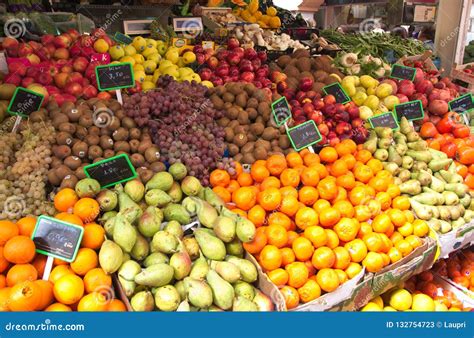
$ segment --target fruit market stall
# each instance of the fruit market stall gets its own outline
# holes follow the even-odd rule
[[[473,97],[448,76],[442,76],[420,44],[403,42],[390,36],[346,35],[324,30],[320,35],[341,48],[323,56],[280,29],[297,27],[299,19],[285,10],[253,0],[244,2],[209,1],[206,7],[177,7],[184,13],[207,13],[204,24],[225,26],[227,34],[217,36],[217,28],[175,34],[172,27],[154,20],[149,34],[109,34],[99,27],[84,35],[72,28],[60,34],[43,34],[39,41],[8,36],[1,42],[7,68],[0,82],[0,311],[350,311],[387,310],[468,311],[473,307],[474,175]],[[222,16],[205,8],[228,8]],[[395,62],[386,53],[387,49],[395,51]]]

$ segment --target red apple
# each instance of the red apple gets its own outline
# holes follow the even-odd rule
[[[200,70],[199,74],[202,80],[210,80],[212,75],[212,71],[208,68],[204,68]]]
[[[38,82],[43,85],[48,85],[52,83],[53,79],[49,72],[43,72],[38,75]]]
[[[235,38],[229,38],[227,42],[227,48],[230,50],[232,50],[239,47],[240,45],[239,40],[238,40]]]
[[[69,35],[64,34],[54,37],[53,42],[56,48],[68,48],[71,44],[72,40]]]
[[[409,100],[407,96],[403,94],[398,93],[396,96],[399,98],[400,103],[410,102],[409,101]]]
[[[230,65],[238,65],[241,59],[239,55],[236,53],[231,52],[226,59]]]
[[[232,50],[232,51],[237,54],[240,58],[244,58],[244,49],[242,47],[238,47]]]
[[[336,102],[336,100],[334,96],[332,95],[326,95],[323,99],[324,104],[326,105],[331,104],[335,104]]]
[[[81,73],[76,72],[72,72],[69,76],[66,84],[75,83],[81,84],[82,82],[83,77]]]
[[[82,73],[84,73],[89,63],[87,59],[86,58],[81,56],[82,57],[77,57],[74,61],[72,66],[73,66],[74,71]]]
[[[329,128],[328,128],[327,124],[323,123],[319,123],[321,124],[318,124],[318,128],[321,134],[322,135],[327,136],[329,132]]]
[[[9,73],[11,73],[15,74],[19,76],[24,76],[26,73],[27,67],[21,62],[17,61],[13,61],[8,64]]]
[[[13,84],[17,86],[19,86],[22,80],[20,76],[14,73],[7,74],[4,80],[5,83]]]
[[[82,47],[92,47],[94,43],[94,39],[89,35],[82,35],[79,39],[80,43]]]
[[[299,86],[300,90],[305,91],[305,92],[311,90],[313,86],[313,81],[311,78],[307,77],[302,77],[299,83]]]
[[[32,47],[29,45],[25,43],[20,43],[19,45],[18,52],[18,56],[21,57],[25,57],[34,52]]]
[[[253,82],[255,77],[253,72],[244,72],[240,74],[240,79],[245,82]]]
[[[73,70],[72,66],[68,65],[65,65],[61,67],[60,70],[61,72],[66,73],[72,73],[73,71]]]
[[[64,88],[66,85],[69,75],[69,73],[63,72],[59,73],[54,76],[54,82],[56,86],[60,88]]]
[[[77,100],[75,96],[70,94],[64,93],[63,92],[62,96],[64,100],[64,102],[68,102],[67,101],[75,103]]]
[[[98,93],[97,89],[92,85],[88,85],[84,87],[83,92],[83,97],[86,99],[88,99],[96,97]]]
[[[63,95],[58,93],[53,93],[55,94],[51,94],[51,100],[54,101],[61,107],[64,102],[65,102],[64,97]]]
[[[65,90],[66,93],[72,95],[76,97],[78,97],[82,94],[83,88],[79,83],[73,82],[71,82],[66,85]]]
[[[259,59],[263,62],[265,62],[267,59],[267,53],[264,51],[260,51],[256,53],[258,54],[257,55]]]
[[[67,32],[74,42],[76,40],[80,37],[80,33],[75,29],[71,28],[67,30]]]
[[[399,94],[402,94],[408,97],[414,94],[415,92],[415,87],[414,83],[408,80],[403,80],[399,82],[398,91]]]
[[[54,53],[53,57],[56,59],[65,59],[63,60],[69,59],[69,50],[66,48],[58,48]]]
[[[219,64],[219,60],[215,57],[211,56],[213,57],[208,58],[210,59],[206,61],[208,62],[206,62],[210,69],[216,69]]]
[[[34,78],[30,77],[26,77],[21,80],[21,86],[25,88],[27,87],[35,82]]]
[[[88,78],[83,78],[80,84],[81,84],[83,88],[84,88],[92,83],[91,82]]]
[[[217,76],[222,76],[220,77],[227,76],[229,75],[229,67],[225,66],[219,66],[216,70],[216,72],[215,72]]]
[[[19,43],[18,40],[12,37],[5,37],[2,42],[2,47],[5,49],[15,48],[18,47]]]

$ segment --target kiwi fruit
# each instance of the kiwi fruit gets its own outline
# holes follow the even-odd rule
[[[254,155],[251,153],[245,153],[245,155],[244,153],[241,161],[244,163],[251,164],[252,164],[256,161]]]
[[[113,99],[114,100],[109,100],[107,103],[108,106],[111,110],[116,111],[121,110],[121,105],[117,100]]]
[[[69,109],[66,113],[66,114],[68,117],[70,122],[78,122],[82,114],[82,112],[78,109],[74,107],[75,108]]]
[[[257,136],[255,134],[249,133],[248,135],[247,133],[247,138],[249,142],[252,142],[257,140]]]
[[[85,172],[84,171],[84,167],[89,164],[83,164],[77,168],[74,173],[75,175],[79,180],[82,179],[86,178]]]
[[[90,134],[85,137],[84,142],[86,142],[89,146],[98,145],[100,142],[100,137],[96,135],[92,135]]]
[[[164,163],[159,161],[154,161],[156,162],[151,163],[149,167],[149,169],[153,171],[155,173],[166,171],[166,167]]]
[[[39,110],[40,111],[36,111],[30,114],[29,117],[30,121],[34,122],[38,122],[45,121],[47,117],[45,113],[43,111]]]
[[[246,91],[248,95],[250,95],[255,92],[256,88],[254,84],[252,83],[246,83],[244,86],[244,90]],[[248,108],[248,104],[247,102],[247,106]]]
[[[52,125],[57,129],[58,129],[62,126],[61,125],[69,122],[69,119],[67,115],[63,114],[59,114],[55,116],[54,117],[52,120]]]
[[[83,159],[87,157],[88,151],[88,144],[82,141],[79,141],[75,143],[72,148],[72,154],[78,157]]]
[[[101,161],[105,159],[103,157],[99,157],[95,159],[91,162],[94,163],[96,163]]]
[[[261,147],[256,147],[253,154],[255,159],[258,160],[264,160],[268,158],[267,150],[265,148]]]
[[[71,169],[65,165],[63,164],[59,166],[55,169],[56,176],[57,176],[59,180],[63,180],[67,175],[71,175],[72,173]]]
[[[228,91],[234,95],[238,95],[242,93],[243,89],[243,87],[241,83],[232,83],[227,86]]]
[[[231,157],[232,155],[232,157],[238,154],[239,152],[239,148],[238,146],[233,144],[229,144],[228,146],[228,150]]]
[[[129,130],[129,139],[132,139],[139,140],[141,136],[141,132],[140,129],[136,128],[132,128],[130,129]],[[125,128],[127,128],[126,126]]]
[[[82,162],[82,161],[79,157],[75,156],[68,156],[68,157],[64,159],[64,164],[72,170],[75,170],[81,166]]]
[[[95,159],[99,157],[102,157],[103,153],[103,151],[101,147],[97,145],[93,145],[89,147],[88,151],[88,155],[90,159]]]
[[[251,98],[249,98],[247,102],[247,108],[256,108],[254,109],[258,108],[259,103],[258,99],[257,99],[253,97]]]
[[[101,134],[100,128],[94,125],[95,126],[91,126],[88,130],[90,135],[100,136]]]
[[[227,110],[233,107],[234,106],[232,102],[225,102],[223,108],[225,110]]]
[[[60,159],[56,157],[52,157],[52,160],[50,166],[52,168],[56,168],[62,164],[62,160],[60,160]]]
[[[223,129],[225,130],[225,138],[226,142],[232,142],[232,141],[234,137],[235,136],[233,131],[232,129],[227,127],[227,128]]]
[[[138,152],[142,154],[145,154],[146,150],[154,145],[153,144],[150,140],[142,140],[142,141],[139,147],[138,148]]]
[[[49,183],[55,186],[58,186],[61,182],[61,178],[60,180],[56,174],[56,170],[49,170],[47,176]]]
[[[115,156],[115,151],[112,149],[106,149],[108,150],[104,150],[103,155],[104,158],[109,158]]]
[[[214,88],[215,92],[215,94],[219,96],[219,97],[223,95],[226,91],[226,87],[224,86],[219,86],[216,88]]]
[[[217,122],[217,124],[221,127],[225,127],[229,124],[230,120],[230,119],[226,117],[224,117],[220,118]]]
[[[222,98],[224,102],[228,102],[233,103],[235,100],[235,95],[229,92],[227,92],[223,94]]]
[[[65,101],[61,107],[61,113],[66,114],[70,111],[70,110],[75,108],[75,104],[73,102],[67,101],[66,102]]]
[[[112,137],[115,141],[124,141],[128,139],[129,134],[128,130],[122,127],[119,128],[113,132]]]
[[[75,136],[81,140],[85,140],[84,139],[88,134],[88,129],[85,127],[78,125],[77,128],[75,135]]]
[[[243,111],[239,113],[238,120],[241,125],[245,125],[250,123],[249,118],[247,111]]]
[[[79,125],[85,127],[85,128],[89,128],[93,126],[94,124],[94,120],[92,115],[87,114],[83,114],[80,118],[79,121]]]
[[[141,180],[144,184],[148,182],[154,175],[154,172],[151,170],[143,167],[139,167],[137,170],[137,174],[138,174]]]
[[[134,120],[131,118],[127,116],[121,120],[121,126],[127,129],[129,129],[136,128],[137,126]]]
[[[211,96],[210,99],[215,109],[220,110],[224,108],[224,101],[216,94],[215,94]]]
[[[242,147],[241,148],[241,153],[245,153],[252,152],[254,148],[255,144],[254,142],[249,142]]]
[[[232,120],[228,125],[227,127],[230,128],[234,129],[235,127],[239,125],[239,122],[236,120]]]
[[[255,123],[251,125],[250,128],[251,133],[257,136],[260,136],[263,132],[265,128],[265,126],[261,123]]]
[[[229,120],[234,120],[238,118],[239,114],[239,111],[237,107],[233,106],[227,110],[226,113],[227,118],[231,119]]]
[[[160,159],[160,154],[159,150],[156,146],[152,146],[145,151],[144,156],[147,162],[151,163],[156,161]]]
[[[60,159],[63,159],[71,155],[71,149],[69,146],[65,145],[60,145],[58,146],[53,146],[52,149],[54,156],[55,156]]]
[[[114,143],[113,139],[109,136],[106,136],[104,135],[100,137],[100,141],[99,143],[102,149],[106,150],[107,149],[113,149],[114,145]]]
[[[129,153],[130,151],[130,146],[128,142],[124,141],[119,141],[114,143],[114,149],[117,153],[117,154],[122,151],[122,152]]]
[[[280,148],[285,149],[286,149],[290,147],[290,141],[287,135],[280,135],[278,139],[278,144]]]
[[[272,127],[266,127],[263,132],[262,134],[262,138],[265,140],[269,141],[279,136],[279,131],[276,129]]]
[[[134,167],[139,167],[143,166],[145,162],[145,159],[142,154],[136,153],[132,155],[131,154],[130,159]]]
[[[71,134],[70,134],[66,132],[60,132],[56,134],[56,143],[59,145],[71,145],[72,143],[73,138],[72,138]]]
[[[300,57],[296,65],[298,69],[302,72],[309,72],[311,69],[311,62],[309,57]]]
[[[258,90],[253,93],[252,97],[256,98],[259,102],[268,102],[268,98],[266,92],[263,90]]]
[[[284,68],[291,60],[291,56],[289,55],[281,55],[277,60],[277,65],[282,68]]]
[[[258,114],[257,110],[254,108],[247,108],[246,111],[248,115],[249,120],[253,121],[257,118]]]
[[[105,129],[106,129],[111,132],[115,131],[116,130],[120,127],[120,121],[118,117],[116,116],[112,116],[109,123]]]
[[[241,153],[239,153],[233,157],[234,159],[234,161],[238,162],[242,162],[243,154]]]
[[[247,105],[248,96],[246,92],[242,92],[236,96],[235,100],[235,104],[243,108],[245,108]]]
[[[245,126],[241,125],[238,125],[233,128],[234,136],[237,134],[241,133],[246,134]]]
[[[133,153],[138,152],[138,148],[140,144],[140,141],[137,139],[133,139],[129,141],[130,149],[131,152]]]
[[[231,143],[233,143],[240,147],[244,146],[247,142],[248,141],[247,136],[243,133],[237,133],[234,137],[233,142]]]

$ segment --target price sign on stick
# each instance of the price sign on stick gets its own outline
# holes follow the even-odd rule
[[[400,120],[403,116],[407,118],[407,120],[411,121],[423,119],[424,117],[424,112],[422,104],[423,103],[419,100],[414,100],[416,101],[412,101],[401,104],[395,106],[395,110],[398,120]]]
[[[98,86],[100,91],[112,90],[116,91],[117,100],[122,104],[122,98],[120,89],[125,88],[130,88],[135,86],[134,74],[131,63],[125,62],[126,63],[121,63],[98,66],[95,69]]]
[[[395,130],[399,129],[399,126],[397,121],[393,113],[392,112],[389,112],[381,114],[369,118],[369,122],[372,128],[379,127],[387,127],[392,129]]]
[[[468,93],[453,100],[449,102],[449,106],[450,110],[462,115],[465,123],[469,126],[469,118],[466,114],[473,110],[474,110],[474,102],[473,98],[472,93]]]
[[[43,95],[37,93],[22,87],[17,87],[14,93],[7,110],[9,114],[18,116],[25,117],[29,116],[32,112],[37,111],[41,107],[44,97]]]
[[[294,149],[298,151],[311,146],[314,144],[319,142],[322,138],[320,133],[314,121],[310,120],[299,125],[289,129],[287,129],[287,133],[290,140]]]
[[[291,110],[287,101],[286,96],[285,98],[284,96],[279,99],[273,102],[271,106],[274,119],[278,127],[284,124],[291,118],[292,114],[291,115]]]
[[[390,77],[393,78],[401,80],[408,80],[413,81],[416,75],[416,69],[411,67],[407,67],[402,65],[396,64],[395,63],[392,67],[391,73]]]
[[[44,272],[43,279],[47,280],[51,271],[54,258],[58,258],[67,262],[71,262],[75,260],[83,236],[84,228],[80,226],[62,221],[54,218],[42,215],[38,218],[32,237],[32,239],[35,244],[37,252],[48,256]]]
[[[344,90],[340,84],[336,82],[336,83],[329,85],[324,87],[323,90],[326,95],[333,95],[335,98],[337,103],[345,104],[351,100],[349,96]]]
[[[117,156],[94,163],[84,167],[84,170],[87,177],[92,178],[98,181],[102,188],[106,188],[136,178],[137,174],[127,154],[122,154]]]

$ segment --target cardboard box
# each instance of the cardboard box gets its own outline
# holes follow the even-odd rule
[[[474,243],[474,220],[462,226],[458,227],[447,233],[438,235],[440,251],[440,255],[439,258],[448,258],[449,254],[462,248],[470,245]]]
[[[450,291],[462,302],[464,307],[474,308],[474,293],[459,285],[454,283],[450,280],[443,277],[437,274],[434,274],[434,281],[438,284],[444,289]]]
[[[396,63],[403,65],[405,60],[416,61],[422,61],[429,70],[434,71],[438,71],[437,67],[434,64],[431,59],[433,53],[429,50],[426,50],[424,54],[420,55],[410,56],[404,56],[397,61]],[[441,72],[444,70],[438,70]]]
[[[450,76],[452,79],[459,80],[466,83],[469,91],[474,92],[474,74],[469,74],[464,72],[463,70],[469,66],[474,66],[474,63],[469,63],[462,65],[458,65],[455,63],[452,68]]]

